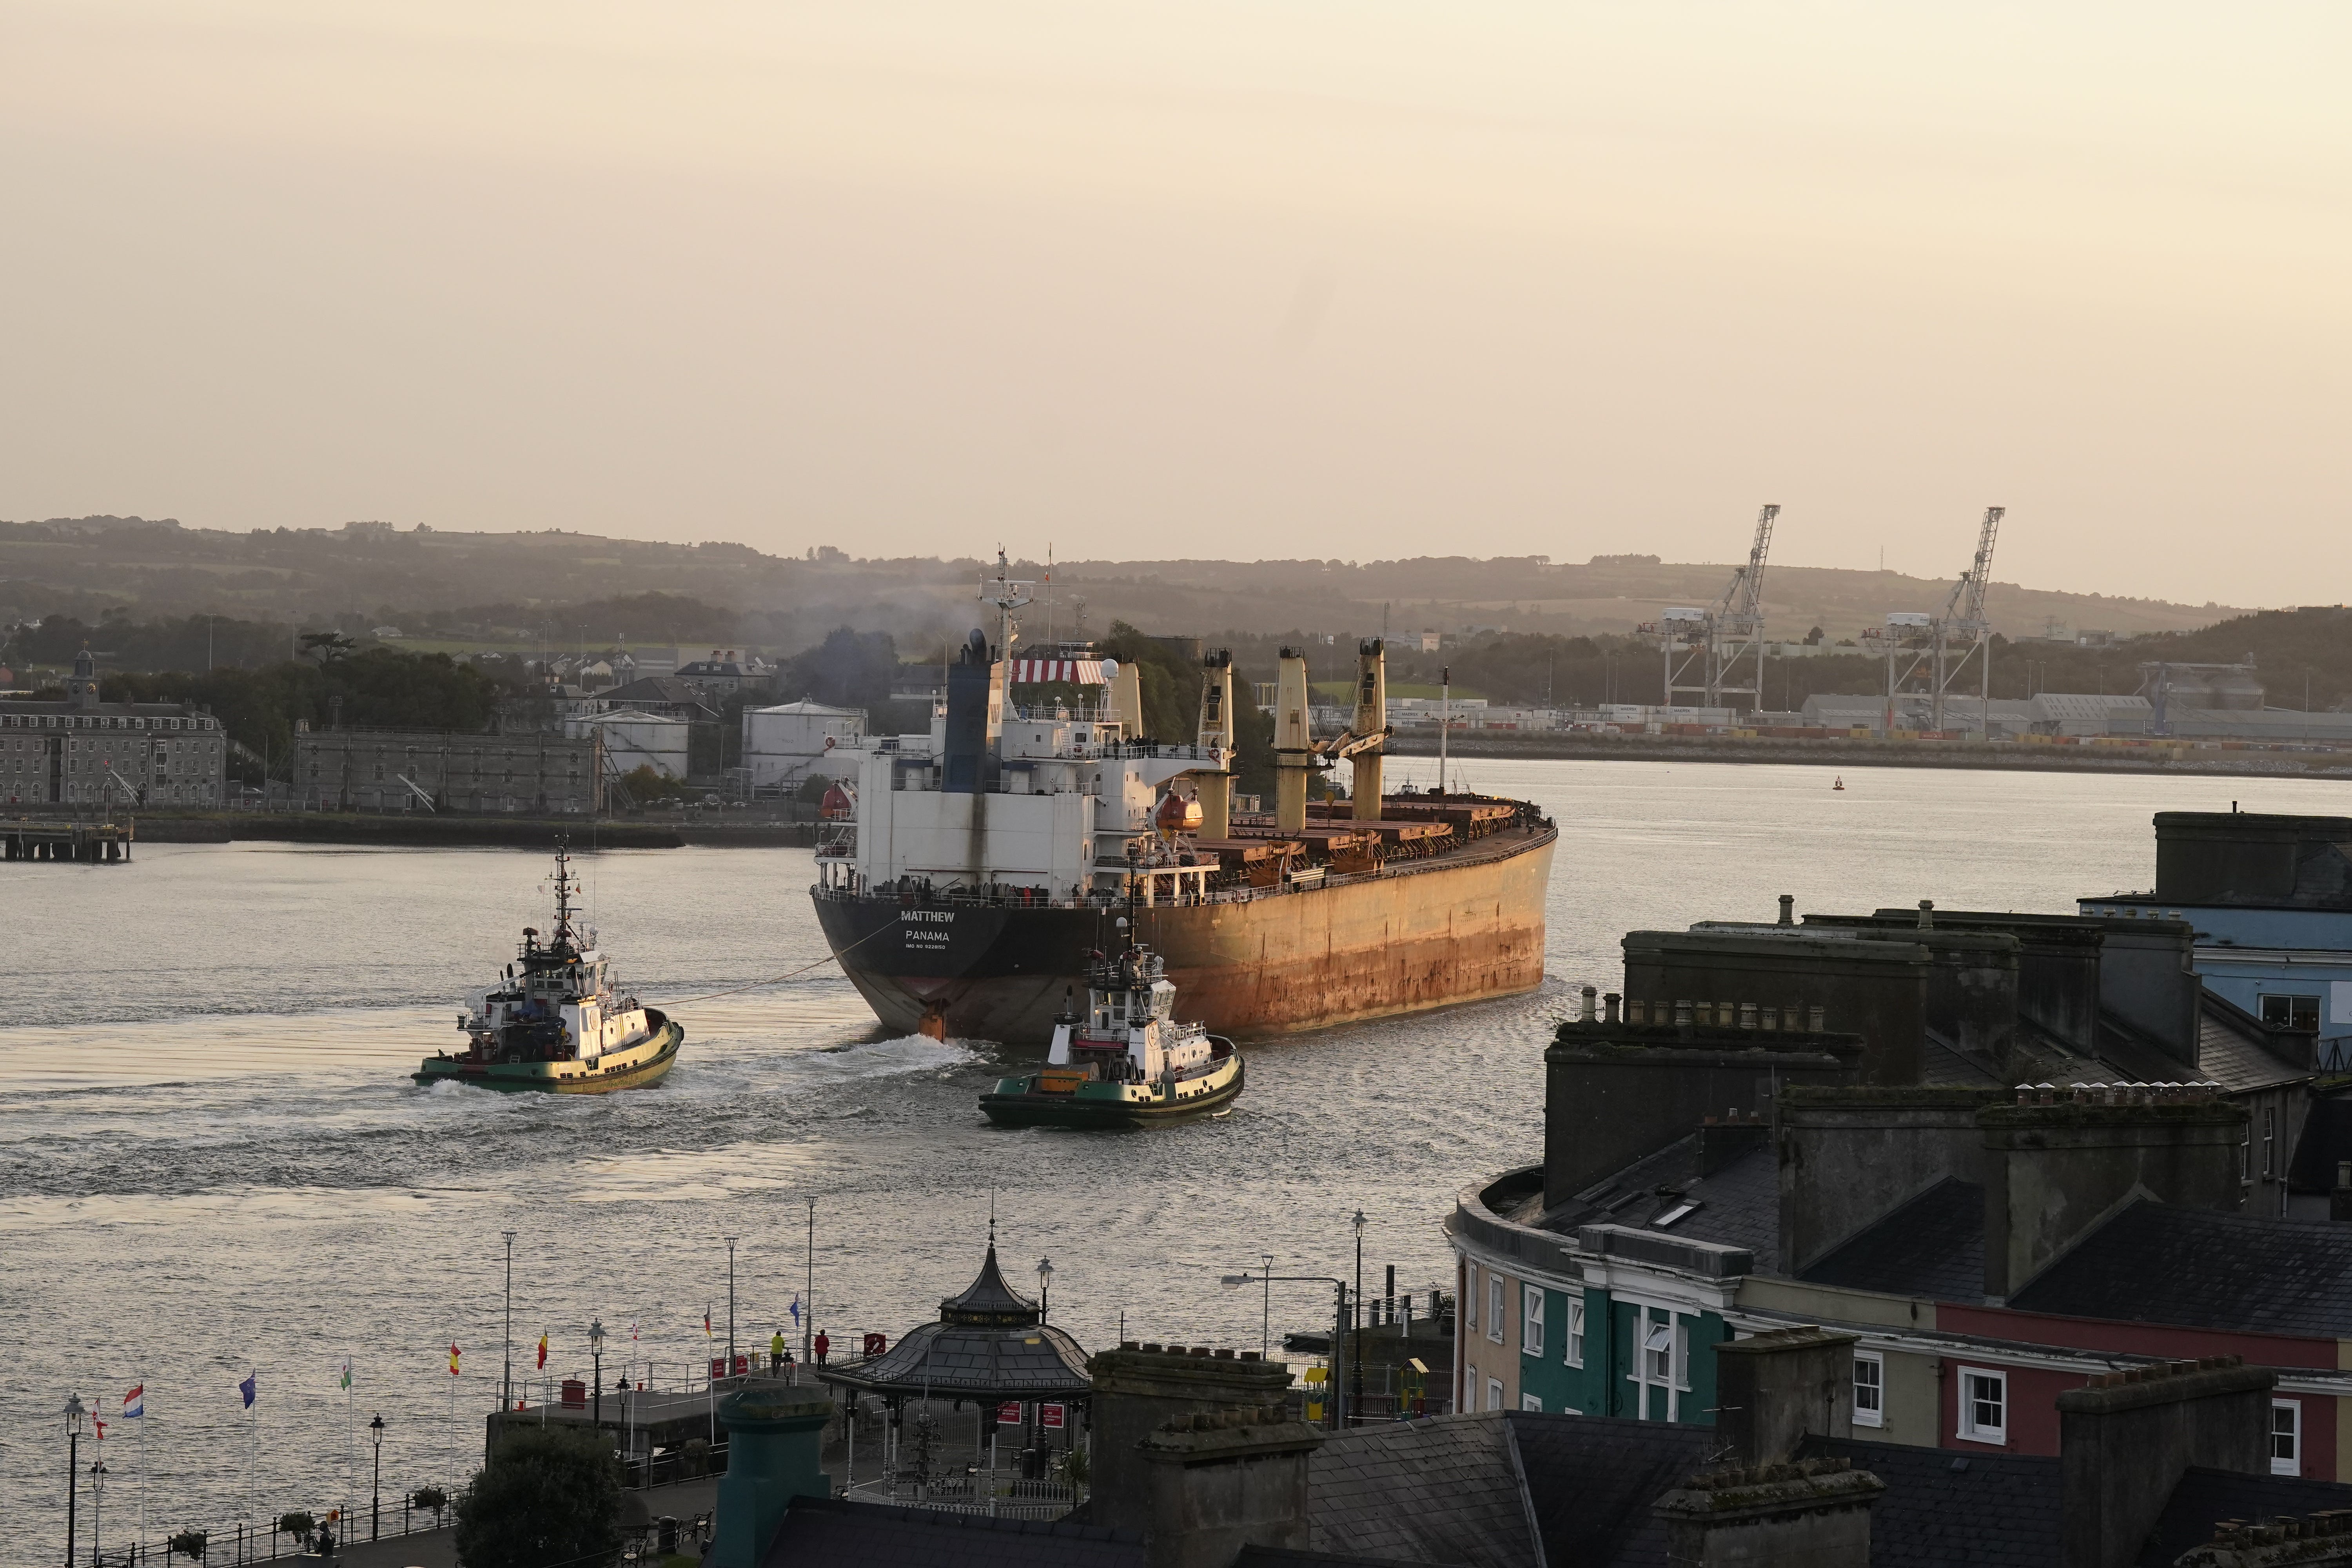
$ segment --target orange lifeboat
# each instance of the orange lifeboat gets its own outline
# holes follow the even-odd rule
[[[1178,835],[1197,833],[1203,822],[1202,811],[1196,797],[1181,795],[1172,791],[1162,797],[1154,816],[1154,826],[1163,838],[1172,838]]]
[[[820,819],[830,821],[847,820],[855,816],[855,795],[842,784],[836,782],[828,786],[820,804]]]

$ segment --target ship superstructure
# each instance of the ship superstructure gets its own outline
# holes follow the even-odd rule
[[[1359,648],[1356,712],[1339,737],[1311,735],[1305,655],[1284,648],[1276,685],[1274,811],[1234,812],[1234,676],[1228,654],[1206,656],[1198,730],[1187,738],[1146,733],[1139,671],[1076,644],[1012,652],[1027,585],[1010,580],[1001,560],[982,597],[1000,609],[998,638],[974,629],[953,659],[929,732],[874,738],[861,753],[855,800],[828,801],[814,900],[833,951],[885,1023],[926,1032],[1044,1044],[1081,954],[1108,945],[1108,920],[1132,904],[1136,940],[1152,949],[1213,1030],[1247,1037],[1530,989],[1542,978],[1543,896],[1555,830],[1531,805],[1476,795],[1384,794],[1381,765],[1388,741],[1383,648],[1376,638]],[[1309,805],[1309,777],[1346,761],[1356,786],[1345,804]]]

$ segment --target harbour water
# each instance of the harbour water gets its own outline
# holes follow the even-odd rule
[[[2073,897],[2150,883],[2156,809],[2342,810],[2340,784],[1885,770],[1845,774],[1813,768],[1528,761],[1457,768],[1474,787],[1538,800],[1562,826],[1549,903],[1549,979],[1538,994],[1256,1046],[1246,1096],[1227,1119],[1125,1135],[991,1129],[974,1100],[1013,1054],[987,1042],[887,1038],[825,955],[804,891],[813,871],[804,850],[583,852],[592,914],[627,987],[686,1023],[687,1052],[663,1088],[606,1098],[507,1097],[407,1081],[419,1056],[455,1042],[457,1004],[545,913],[546,859],[531,853],[142,845],[129,867],[8,862],[0,871],[7,1026],[0,1029],[0,1327],[12,1352],[0,1389],[0,1562],[54,1561],[64,1539],[64,1397],[77,1391],[108,1420],[108,1550],[126,1540],[144,1494],[150,1539],[171,1528],[266,1514],[368,1503],[368,1418],[383,1414],[384,1495],[461,1475],[501,1376],[501,1230],[514,1229],[514,1365],[530,1376],[544,1329],[551,1375],[587,1375],[590,1318],[609,1331],[605,1372],[677,1379],[706,1355],[705,1309],[725,1347],[728,1236],[736,1236],[735,1338],[762,1348],[803,1288],[808,1207],[814,1196],[816,1320],[836,1341],[911,1327],[972,1275],[994,1197],[1006,1271],[1023,1282],[1050,1255],[1052,1317],[1091,1347],[1129,1336],[1255,1347],[1261,1297],[1217,1283],[1270,1253],[1280,1274],[1352,1272],[1352,1212],[1362,1209],[1367,1285],[1390,1263],[1417,1297],[1451,1273],[1438,1226],[1459,1186],[1538,1155],[1542,1046],[1578,984],[1614,987],[1622,931],[1717,917],[1770,918],[1781,891],[1806,910],[1913,904],[2071,911]],[[1328,1289],[1286,1285],[1274,1296],[1273,1333],[1326,1321]],[[142,1421],[116,1414],[134,1384],[146,1388]],[[259,1397],[247,1416],[236,1384],[252,1372]]]

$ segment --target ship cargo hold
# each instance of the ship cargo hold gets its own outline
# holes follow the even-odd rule
[[[829,797],[813,897],[828,945],[882,1023],[895,1030],[1043,1045],[1093,957],[1136,940],[1160,953],[1192,1013],[1219,1035],[1252,1038],[1526,992],[1541,984],[1545,950],[1544,902],[1557,829],[1532,804],[1460,794],[1385,794],[1381,773],[1387,738],[1383,654],[1377,638],[1360,647],[1354,721],[1340,736],[1309,735],[1306,658],[1285,648],[1276,689],[1273,810],[1234,811],[1231,658],[1207,655],[1198,736],[1179,744],[1143,739],[1139,672],[1073,647],[1012,658],[976,629],[948,671],[947,698],[929,733],[873,738],[859,759],[857,787]],[[1309,775],[1345,763],[1353,772],[1349,799],[1309,802]],[[1007,692],[1053,683],[1101,696],[1092,702],[1012,704]],[[1019,585],[998,580],[993,603],[1018,603]]]

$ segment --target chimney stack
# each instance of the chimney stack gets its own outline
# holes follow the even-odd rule
[[[1852,1468],[1849,1460],[1822,1458],[1796,1463],[1721,1469],[1695,1475],[1652,1506],[1667,1528],[1666,1563],[1674,1568],[1756,1568],[1801,1563],[1807,1568],[1867,1568],[1871,1561],[1871,1507],[1886,1488],[1875,1475]]]
[[[1778,925],[1784,927],[1794,926],[1793,910],[1793,895],[1784,894],[1779,896],[1779,910]]]
[[[2085,1386],[2059,1393],[2063,1568],[2130,1568],[2185,1472],[2193,1467],[2265,1476],[2269,1469],[2268,1436],[2273,1371],[2246,1366],[2234,1355],[2170,1363],[2100,1374]]]
[[[1717,1344],[1717,1430],[1733,1464],[1747,1467],[1779,1465],[1792,1458],[1805,1436],[1852,1437],[1853,1355],[1859,1336],[1811,1326],[1772,1331]]]
[[[1146,1568],[1229,1568],[1244,1547],[1257,1546],[1304,1552],[1309,1547],[1309,1475],[1311,1457],[1325,1440],[1316,1427],[1288,1417],[1286,1405],[1279,1404],[1171,1418],[1139,1443],[1148,1511],[1145,1547]]]
[[[1286,1364],[1262,1360],[1255,1351],[1230,1357],[1178,1347],[1146,1350],[1129,1341],[1118,1349],[1097,1353],[1087,1363],[1093,1390],[1090,1415],[1092,1439],[1091,1509],[1096,1524],[1150,1533],[1155,1514],[1153,1467],[1146,1458],[1143,1446],[1173,1421],[1259,1410],[1285,1402],[1292,1376]]]
[[[716,1414],[728,1431],[728,1469],[719,1484],[710,1568],[756,1568],[793,1497],[831,1498],[831,1479],[820,1468],[822,1435],[836,1412],[832,1400],[820,1390],[788,1386],[754,1385],[721,1400]]]

